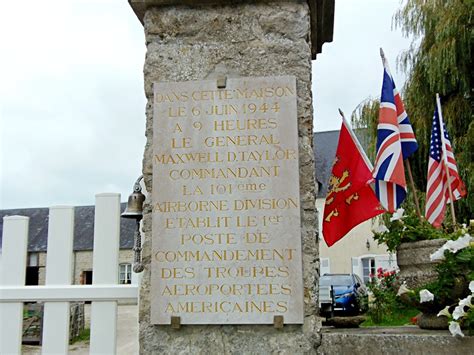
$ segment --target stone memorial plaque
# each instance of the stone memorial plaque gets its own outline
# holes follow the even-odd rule
[[[284,323],[303,323],[303,291],[301,246],[296,81],[294,76],[252,78],[227,78],[226,88],[218,88],[216,80],[175,83],[154,83],[153,154],[153,221],[151,275],[151,323],[156,324],[170,324],[172,315],[180,317],[181,324],[272,324],[275,316],[283,316]]]

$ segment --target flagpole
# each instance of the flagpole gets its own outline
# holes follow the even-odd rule
[[[451,201],[450,205],[452,217],[453,227],[456,228],[456,222],[454,206],[454,196],[452,190],[448,165],[446,150],[445,135],[442,115],[440,98],[438,93],[436,93],[436,99],[438,111],[438,116],[440,127],[440,131],[442,147],[443,163],[447,176],[447,181],[448,189]]]
[[[407,169],[410,183],[413,193],[414,203],[415,201],[415,207],[417,214],[420,219],[423,219],[423,216],[422,216],[419,202],[415,186],[410,163],[408,159],[404,160],[405,165],[406,169]],[[390,69],[383,50],[384,49],[380,48],[380,54],[383,64],[384,68],[386,69],[390,76],[391,76],[391,74]]]
[[[371,171],[373,170],[373,166],[366,154],[360,143],[348,122],[346,119],[344,114],[340,108],[339,107],[339,112],[345,125],[348,130],[349,134],[350,134],[366,164]]]

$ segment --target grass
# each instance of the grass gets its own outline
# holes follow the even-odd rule
[[[89,341],[90,339],[90,330],[89,328],[85,328],[85,329],[81,331],[79,335],[71,340],[71,344],[73,344],[77,342],[85,341]]]
[[[404,309],[396,310],[394,313],[384,316],[381,322],[375,324],[372,319],[368,315],[368,319],[361,324],[362,327],[383,326],[398,326],[409,325],[413,324],[411,321],[413,317],[417,316],[421,312],[414,308],[408,308]]]

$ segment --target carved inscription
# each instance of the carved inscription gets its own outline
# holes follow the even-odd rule
[[[272,324],[274,317],[282,315],[285,323],[303,323],[303,305],[297,120],[296,113],[296,85],[294,77],[228,78],[226,88],[218,89],[214,80],[195,82],[154,83],[153,172],[153,218],[151,291],[152,295],[151,320],[152,324],[170,324],[171,316],[179,316],[182,324]]]

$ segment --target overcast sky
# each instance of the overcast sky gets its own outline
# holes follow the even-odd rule
[[[0,187],[0,209],[27,207],[48,207],[54,205],[89,205],[94,203],[94,194],[101,192],[120,192],[124,202],[132,190],[133,182],[141,173],[141,164],[145,140],[145,102],[142,71],[145,53],[143,29],[126,0],[68,0],[28,1],[0,1],[0,31],[1,41],[0,70]],[[313,63],[313,91],[315,110],[315,129],[319,131],[339,129],[341,123],[336,108],[341,107],[347,115],[367,96],[378,97],[381,88],[382,68],[378,47],[383,47],[392,66],[397,86],[402,87],[404,77],[395,70],[396,56],[410,44],[398,31],[392,31],[392,15],[399,5],[399,0],[336,0],[334,42],[323,45],[323,51]]]

